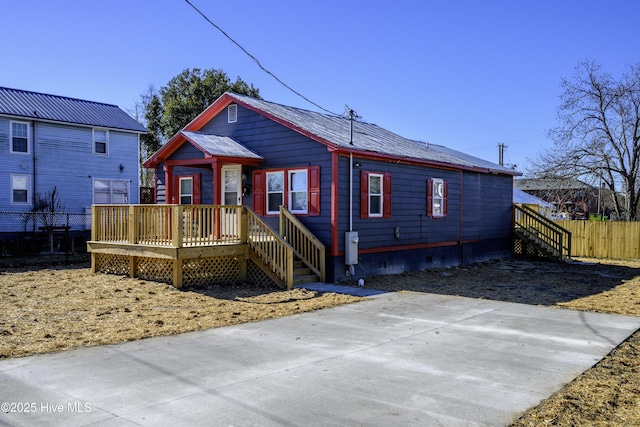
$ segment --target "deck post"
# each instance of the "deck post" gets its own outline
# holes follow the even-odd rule
[[[172,246],[178,248],[182,247],[183,243],[183,217],[184,209],[182,205],[172,206],[172,225],[171,223],[172,231]]]
[[[137,216],[138,212],[135,205],[128,205],[128,228],[127,233],[128,243],[133,244],[137,244],[137,228],[138,220]]]
[[[248,241],[248,228],[249,230],[248,223],[249,223],[248,218],[248,214],[247,210],[245,206],[241,206],[239,210],[240,214],[238,217],[239,234],[240,244],[246,244]]]
[[[172,259],[172,281],[173,286],[177,288],[181,288],[183,283],[182,259],[178,258]]]
[[[288,290],[292,290],[294,285],[293,262],[293,250],[287,249],[285,254],[286,258],[286,285]]]

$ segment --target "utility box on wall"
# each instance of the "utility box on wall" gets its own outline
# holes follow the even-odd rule
[[[345,265],[353,265],[358,264],[358,245],[359,239],[357,231],[350,231],[345,233]]]

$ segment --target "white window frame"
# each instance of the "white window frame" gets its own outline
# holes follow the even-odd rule
[[[368,187],[369,191],[368,196],[368,213],[369,217],[383,217],[383,212],[384,204],[383,206],[384,196],[384,191],[383,187],[384,183],[384,175],[377,173],[370,173],[368,177]],[[380,182],[379,192],[372,192],[372,178],[378,178]],[[377,202],[379,213],[373,213],[372,211],[372,197],[378,197],[378,204]]]
[[[28,122],[18,121],[10,121],[10,153],[15,154],[21,154],[26,155],[30,154],[31,136],[30,127]],[[14,151],[14,142],[13,140],[15,136],[13,127],[15,123],[16,124],[25,125],[27,133],[26,137],[27,141],[26,143],[27,147],[27,151]]]
[[[194,182],[193,177],[179,177],[179,204],[184,205],[189,205],[193,204],[194,196]],[[190,181],[191,192],[189,193],[183,192],[182,182]],[[189,198],[188,203],[186,200],[183,202],[183,198]]]
[[[129,180],[118,179],[98,178],[94,178],[92,191],[94,204],[128,204],[130,200],[131,193],[130,182]],[[107,184],[106,187],[108,191],[97,192],[103,194],[108,194],[108,202],[100,202],[96,201],[96,183],[98,180]],[[126,188],[126,192],[123,201],[115,203],[113,202],[114,196],[114,184],[116,182],[121,184],[123,183]]]
[[[431,199],[432,207],[431,211],[433,217],[440,218],[444,217],[444,179],[432,178],[432,201]]]
[[[10,193],[11,205],[15,205],[26,206],[31,205],[32,194],[31,193],[31,176],[23,174],[10,174]],[[18,178],[26,180],[26,202],[19,201],[15,201],[14,194],[15,185]]]
[[[109,130],[101,128],[92,128],[92,149],[94,155],[105,156],[109,156]],[[105,136],[105,141],[96,141],[96,132],[104,132]],[[97,151],[97,143],[105,143],[105,153]]]
[[[266,172],[265,176],[266,180],[266,213],[271,215],[274,214],[279,214],[279,210],[270,210],[270,195],[280,194],[281,196],[282,204],[284,204],[285,198],[285,191],[286,187],[285,182],[285,175],[283,170],[276,171]],[[270,190],[269,185],[270,181],[269,176],[273,175],[280,175],[282,178],[282,189],[274,190]]]
[[[308,214],[309,194],[309,174],[307,169],[295,169],[288,171],[288,204],[290,212],[296,214]],[[304,189],[293,189],[293,178],[295,174],[304,174],[305,178],[305,182]],[[304,209],[294,209],[294,196],[293,198],[294,193],[297,194],[304,194],[305,201],[304,205]]]

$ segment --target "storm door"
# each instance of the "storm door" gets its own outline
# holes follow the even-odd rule
[[[221,203],[225,206],[229,206],[229,208],[223,208],[221,214],[221,232],[223,236],[236,236],[238,231],[239,207],[242,203],[241,165],[224,165],[221,169]]]

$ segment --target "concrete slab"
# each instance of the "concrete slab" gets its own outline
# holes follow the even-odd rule
[[[4,402],[0,414],[0,425],[30,426],[35,425],[77,426],[82,425],[249,425],[272,426],[345,425],[505,425],[599,361],[640,326],[640,318],[590,313],[442,295],[405,292],[385,294],[364,302],[285,318],[173,336],[59,353],[0,361],[0,403]]]

